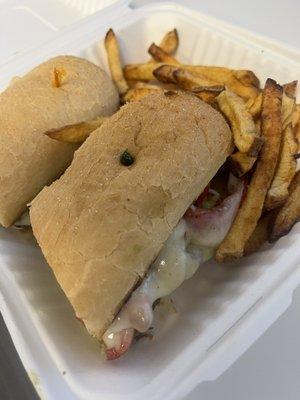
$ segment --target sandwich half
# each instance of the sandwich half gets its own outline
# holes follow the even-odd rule
[[[191,94],[176,92],[159,92],[137,101],[125,105],[92,134],[75,154],[73,162],[63,175],[49,187],[45,187],[31,203],[30,216],[33,232],[57,280],[74,308],[77,318],[82,320],[90,334],[104,342],[108,359],[117,358],[129,349],[136,331],[144,332],[151,326],[153,302],[173,291],[187,278],[193,275],[199,264],[206,260],[225,235],[236,212],[242,194],[239,188],[211,213],[198,213],[193,203],[205,189],[232,150],[232,137],[230,129],[220,113]],[[226,215],[227,227],[219,228],[215,217],[222,218]]]
[[[51,130],[93,119],[97,117],[110,115],[117,110],[119,102],[117,91],[111,80],[101,68],[86,60],[71,56],[58,56],[47,61],[32,70],[23,77],[14,79],[6,90],[0,94],[0,225],[9,226],[23,213],[27,205],[43,187],[61,175],[72,160],[74,151],[78,146],[59,142],[48,138],[44,133]]]

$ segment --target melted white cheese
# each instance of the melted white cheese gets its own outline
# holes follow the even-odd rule
[[[187,251],[186,234],[187,227],[185,221],[181,220],[171,235],[140,286],[135,290],[127,303],[125,304],[120,312],[104,335],[103,340],[107,348],[118,347],[119,343],[119,339],[118,335],[123,329],[133,328],[140,332],[146,332],[150,327],[153,320],[153,303],[157,300],[170,294],[182,284],[184,280],[188,279],[194,274],[201,262],[205,261],[200,251],[193,253]]]

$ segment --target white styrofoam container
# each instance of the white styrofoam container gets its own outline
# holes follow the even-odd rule
[[[0,306],[5,320],[24,365],[40,395],[46,399],[131,400],[139,399],[168,400],[182,398],[200,382],[217,378],[281,315],[291,302],[293,290],[300,282],[300,223],[290,234],[271,246],[252,256],[230,265],[218,265],[213,262],[201,266],[194,278],[182,285],[173,296],[177,311],[166,320],[157,317],[158,328],[153,341],[142,340],[122,359],[116,362],[106,363],[101,356],[98,343],[92,339],[75,319],[73,312],[34,242],[11,230],[0,230]],[[148,59],[146,50],[151,41],[157,41],[168,29],[178,28],[181,43],[176,57],[185,62],[253,69],[262,81],[270,76],[283,83],[300,77],[300,52],[174,4],[158,4],[142,7],[129,7],[129,1],[122,0],[56,34],[54,38],[39,47],[10,59],[0,67],[0,88],[4,89],[13,75],[22,74],[40,62],[54,55],[68,53],[85,57],[107,69],[106,58],[102,40],[107,29],[112,26],[120,39],[125,62],[140,62]]]
[[[6,59],[40,44],[52,37],[54,33],[73,23],[78,21],[100,9],[104,9],[115,3],[115,0],[90,0],[86,1],[78,0],[0,0],[0,57],[1,63]]]

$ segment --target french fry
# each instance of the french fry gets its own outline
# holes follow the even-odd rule
[[[148,50],[149,54],[152,56],[155,61],[159,62],[163,62],[167,64],[174,65],[180,65],[180,63],[172,56],[166,52],[161,48],[154,43],[152,43]]]
[[[195,92],[197,87],[211,87],[211,86],[215,87],[215,93],[220,92],[224,89],[224,85],[227,83],[230,88],[232,83],[235,78],[232,75],[230,83],[226,76],[227,72],[225,74],[223,70],[219,70],[224,74],[223,79],[224,84],[220,78],[219,81],[215,81],[208,77],[205,73],[207,74],[208,69],[203,69],[204,73],[202,74],[199,72],[197,72],[197,65],[194,69],[193,66],[188,66],[186,67],[181,67],[176,70],[174,70],[173,75],[176,81],[180,87],[186,90],[191,90]],[[207,90],[203,89],[198,91],[199,95],[204,101],[210,102],[215,96],[212,95],[213,90]],[[201,96],[200,91],[203,91],[202,95]],[[254,109],[254,113],[258,111]],[[217,77],[217,74],[213,75]],[[211,93],[205,93],[209,91]],[[256,108],[258,106],[255,104]],[[202,97],[206,96],[206,98]]]
[[[104,42],[107,54],[109,67],[111,74],[112,78],[116,85],[120,94],[123,95],[126,93],[129,88],[123,73],[121,60],[119,46],[114,31],[110,28],[105,37]]]
[[[265,204],[266,209],[270,210],[278,207],[284,203],[288,197],[289,194],[288,189],[293,178],[296,172],[297,162],[294,156],[297,151],[297,143],[294,137],[293,130],[290,123],[284,130],[282,140],[280,154],[277,166],[273,180],[266,197]]]
[[[130,90],[130,88],[135,88],[137,84],[143,83],[147,84],[147,82],[141,82],[133,80],[126,80],[126,81]]]
[[[292,118],[292,126],[295,138],[296,138],[298,145],[298,153],[300,150],[300,104],[296,104],[296,106],[295,106]]]
[[[292,122],[292,118],[295,106],[295,98],[293,97],[288,96],[285,92],[283,92],[282,103],[282,120],[283,128],[284,130],[287,126],[289,124]]]
[[[124,75],[126,80],[146,81],[150,81],[154,78],[153,71],[166,64],[162,63],[158,63],[154,61],[150,61],[152,62],[148,62],[139,64],[129,64],[124,67]]]
[[[251,170],[255,163],[257,158],[252,156],[248,156],[248,155],[239,151],[237,151],[229,157],[229,163],[230,169],[235,176],[240,177],[241,177]]]
[[[262,122],[262,133],[265,141],[263,146],[254,172],[251,179],[245,198],[240,207],[233,223],[226,237],[217,250],[215,259],[219,262],[229,261],[243,256],[246,244],[253,232],[262,213],[264,202],[268,189],[271,184],[274,175],[280,148],[282,128],[281,116],[282,96],[282,87],[277,84],[271,79],[267,79],[263,93]]]
[[[293,81],[283,85],[283,87],[284,93],[285,93],[290,97],[295,97],[297,85],[298,83],[298,81],[296,80]]]
[[[198,94],[196,93],[209,92],[213,94],[218,95],[226,88],[222,85],[217,85],[213,86],[196,86],[192,91],[192,92]]]
[[[235,75],[237,71],[240,73],[244,70],[232,70],[227,68],[206,66],[188,65],[179,65],[183,68],[192,73],[203,77],[218,84],[227,86],[237,94],[247,100],[250,98],[255,98],[260,93],[260,89],[252,85],[244,85]],[[126,79],[148,81],[153,79],[153,71],[163,65],[163,63],[157,63],[149,62],[142,64],[129,64],[124,67],[124,74]]]
[[[143,88],[137,88],[129,89],[128,91],[123,98],[124,102],[128,102],[140,100],[140,99],[158,91],[163,90],[158,87],[152,88],[145,87]]]
[[[243,70],[233,70],[226,68],[222,67],[200,66],[187,66],[187,69],[195,74],[199,74],[207,78],[220,84],[226,85],[229,89],[241,97],[247,100],[250,98],[256,98],[260,92],[259,88],[253,85],[247,85],[242,82],[238,77],[244,74],[250,72]]]
[[[269,237],[270,242],[273,242],[285,235],[291,230],[294,225],[300,218],[300,170],[295,175],[293,180],[289,189],[289,196],[286,202],[280,210],[276,218],[272,227],[270,238]]]
[[[199,75],[196,76],[183,68],[178,68],[173,71],[173,76],[176,82],[181,89],[192,91],[195,94],[201,99],[206,102],[211,103],[225,87],[215,82],[211,81],[206,78],[204,78]]]
[[[246,102],[246,106],[249,112],[252,116],[255,119],[259,117],[261,113],[262,101],[262,93],[259,93],[255,98],[251,98]]]
[[[160,43],[159,46],[163,51],[169,55],[171,55],[175,53],[177,49],[179,44],[179,40],[178,33],[176,29],[173,29],[165,34]],[[153,57],[148,62],[154,61]]]
[[[294,96],[296,88],[297,81],[294,81],[283,86],[282,107],[282,126],[283,132],[279,159],[273,180],[266,197],[265,204],[266,209],[270,210],[278,207],[284,203],[288,196],[288,188],[296,172],[297,162],[294,156],[298,149],[298,145],[294,135],[292,124],[292,119],[295,106],[295,100]]]
[[[172,30],[168,32],[167,32],[161,41],[159,45],[159,47],[165,51],[166,53],[171,54],[175,53],[178,47],[179,43],[179,39],[177,30],[176,28]]]
[[[173,74],[177,69],[177,67],[175,66],[163,64],[164,65],[161,65],[153,71],[153,74],[155,78],[161,82],[166,83],[177,83]]]
[[[192,92],[204,101],[211,103],[222,90],[224,90],[224,86],[217,84],[199,76],[195,76],[189,72],[182,68],[178,68],[177,66],[167,65],[162,65],[153,72],[154,76],[161,82],[166,83],[176,83],[181,89],[193,91]]]
[[[135,81],[135,82],[132,86],[131,88],[138,89],[144,88],[151,89],[158,89],[159,87],[158,85],[146,83],[147,82],[139,82]]]
[[[215,101],[220,92],[224,90],[224,86],[219,85],[217,86],[207,86],[197,87],[191,91],[195,94],[195,95],[205,102],[206,102],[218,109],[218,107],[216,101]]]
[[[234,93],[226,89],[216,98],[220,109],[229,121],[233,135],[236,147],[243,153],[245,153],[250,156],[256,157],[262,145],[263,141],[262,137],[257,132],[255,124],[251,115],[248,111],[243,100]]]
[[[245,256],[253,253],[259,250],[262,246],[264,244],[269,241],[268,240],[270,231],[270,223],[272,219],[273,217],[274,219],[274,214],[273,212],[269,212],[261,218],[260,219],[257,224],[252,234],[248,240],[245,245],[244,254]]]
[[[261,120],[260,118],[255,121],[256,130],[259,135],[261,135]]]
[[[99,117],[97,119],[72,125],[69,125],[55,130],[51,130],[44,133],[46,135],[50,138],[63,142],[68,143],[83,143],[91,133],[95,130],[100,127],[107,118],[108,117]]]
[[[196,75],[188,71],[187,69],[183,68],[177,68],[173,70],[172,74],[174,78],[176,83],[183,89],[192,91],[199,87],[210,87],[208,86],[217,87],[222,87],[222,91],[224,89],[224,85],[219,85],[218,83],[208,79],[207,78],[200,75],[200,74]]]
[[[255,75],[253,71],[249,70],[237,70],[235,73],[235,75],[240,82],[247,86],[251,86],[252,85],[258,88],[260,87],[260,82],[256,75]]]
[[[241,76],[249,75],[249,71],[245,70],[236,70],[224,67],[214,66],[192,65],[186,65],[189,71],[196,73],[202,74],[202,75],[207,77],[207,78],[217,82],[222,82],[225,84],[227,84],[233,76],[238,80],[240,80]],[[254,91],[259,93],[259,89]],[[248,82],[247,84],[242,83],[246,86],[248,86]]]

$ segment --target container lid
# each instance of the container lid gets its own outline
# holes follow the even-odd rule
[[[14,55],[39,45],[51,38],[56,32],[76,22],[85,17],[119,2],[117,0],[87,0],[83,1],[77,0],[53,0],[48,2],[36,0],[0,0],[0,65]]]

